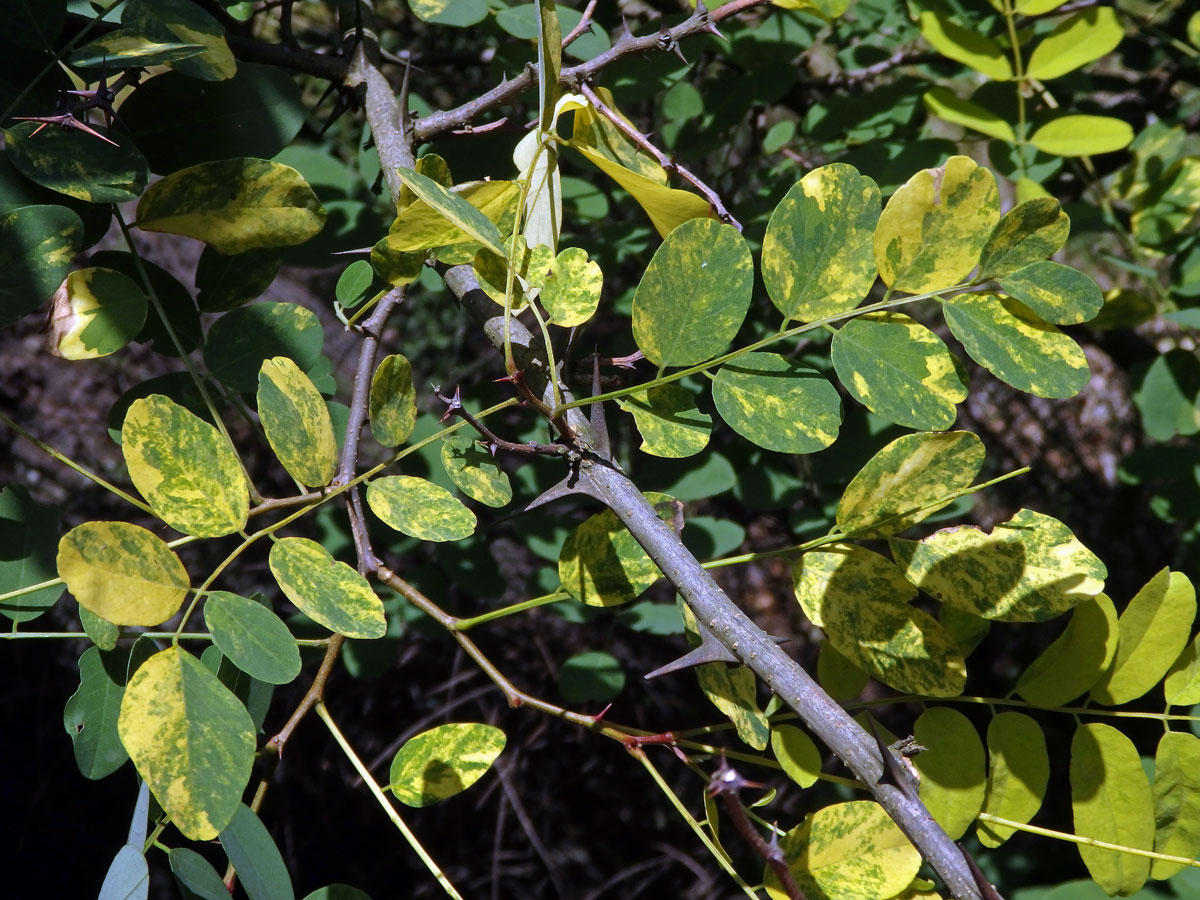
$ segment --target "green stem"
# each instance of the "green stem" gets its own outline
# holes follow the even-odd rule
[[[325,724],[337,743],[394,825],[448,895],[459,900],[463,899],[444,873],[424,848],[416,836],[403,821],[394,807],[360,758],[336,725],[322,701],[318,701],[314,708],[317,715]]]
[[[1089,707],[1042,707],[1028,702],[1006,698],[993,698],[973,696],[945,697],[934,698],[918,695],[901,695],[899,696],[845,704],[847,709],[860,709],[897,704],[932,701],[940,703],[957,703],[994,706],[1003,706],[1025,708],[1050,713],[1119,718],[1133,718],[1148,719],[1168,722],[1172,721],[1187,722],[1200,721],[1200,716],[1132,711],[1106,710]]]
[[[177,633],[166,631],[147,631],[145,632],[129,632],[120,634],[117,640],[126,639],[146,638],[166,640],[170,639],[212,641],[213,635],[201,632]],[[84,632],[0,632],[0,639],[84,639],[90,637]],[[301,646],[323,647],[330,641],[327,637],[317,639],[296,639],[296,643]]]
[[[463,632],[467,631],[477,626],[531,609],[568,599],[572,595],[561,589],[553,593],[534,598],[472,617],[458,619],[454,625],[453,630]]]
[[[1011,49],[1014,74],[1014,82],[1017,98],[1018,125],[1016,142],[1018,146],[1017,161],[1019,177],[1026,177],[1023,147],[1027,137],[1025,89],[1025,79],[1023,63],[1015,20],[1015,11],[1011,0],[1003,0],[1003,14],[1005,18]]]
[[[1169,855],[1112,843],[1023,823],[982,812],[977,817],[979,821],[1000,825],[1029,833],[1088,846],[1174,863],[1178,863],[1193,867],[1200,868],[1200,860],[1184,857]]]

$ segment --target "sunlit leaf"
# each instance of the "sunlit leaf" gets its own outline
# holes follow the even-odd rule
[[[373,436],[384,447],[393,447],[402,444],[411,435],[416,422],[415,390],[412,381],[411,366],[407,358],[398,353],[386,357],[381,361],[372,379],[369,398],[370,423]]]
[[[1171,705],[1183,705],[1190,706],[1200,703],[1200,634],[1190,642],[1172,665],[1163,682],[1166,702]]]
[[[991,815],[1022,823],[1029,822],[1041,807],[1049,779],[1049,759],[1044,735],[1036,721],[1029,716],[1019,712],[1004,712],[995,716],[989,724],[987,735],[989,770],[983,811]],[[982,822],[977,827],[977,838],[986,847],[998,847],[1015,833],[1015,828]]]
[[[458,230],[501,256],[506,255],[501,240],[501,234],[494,221],[469,201],[416,171],[398,166],[398,171],[406,186],[424,203]],[[503,186],[510,183],[499,182],[494,190],[505,195],[503,202],[507,203],[512,189]],[[397,246],[397,249],[422,249],[422,246]],[[438,246],[456,241],[451,240],[423,246]],[[406,233],[406,230],[396,227],[397,233]],[[401,213],[400,221],[412,208]]]
[[[1013,75],[1012,66],[1006,53],[994,40],[976,31],[967,29],[934,12],[926,11],[920,14],[918,25],[922,35],[934,49],[942,55],[968,66],[994,80],[1001,81],[1011,79]]]
[[[161,539],[145,529],[128,522],[84,522],[65,534],[59,543],[57,562],[58,573],[78,603],[113,624],[150,626],[159,625],[176,613],[189,587],[188,575],[178,557]]]
[[[633,416],[642,439],[640,450],[650,455],[668,458],[683,458],[701,452],[708,443],[711,427],[711,416],[699,411],[693,395],[677,384],[671,383],[630,394],[619,403],[622,409]]]
[[[780,725],[771,729],[771,749],[787,776],[804,788],[810,787],[817,782],[822,766],[822,755],[811,737],[800,728],[790,725]]]
[[[351,638],[377,638],[383,636],[387,627],[382,602],[359,573],[347,564],[335,560],[319,543],[303,538],[283,538],[271,547],[269,558],[270,569],[281,589],[288,599],[307,616],[330,630]]]
[[[309,488],[323,486],[331,480],[335,472],[337,447],[328,410],[322,397],[312,382],[289,357],[281,356],[265,360],[260,371],[257,402],[260,419],[267,439],[280,462],[293,478]]]
[[[475,532],[476,516],[448,491],[436,484],[414,476],[386,476],[370,481],[367,490],[367,501],[373,513],[389,526],[419,540],[440,542],[461,540]]]
[[[496,508],[505,506],[512,500],[512,488],[507,473],[500,469],[492,455],[478,445],[477,441],[467,434],[457,433],[443,438],[441,449],[441,462],[456,487],[474,500]]]
[[[75,68],[98,68],[110,70],[128,68],[146,68],[163,65],[192,57],[204,52],[205,46],[199,43],[161,42],[137,32],[121,29],[91,41],[73,52],[68,63]]]
[[[757,678],[754,672],[744,665],[721,662],[710,662],[695,667],[697,680],[706,697],[733,724],[740,740],[756,750],[765,750],[770,736],[770,724],[767,717],[757,704]],[[701,640],[695,616],[686,605],[680,604],[690,646],[699,646]]]
[[[999,278],[1002,289],[1025,305],[1045,321],[1060,324],[1076,324],[1093,319],[1105,303],[1098,285],[1089,277],[1076,269],[1050,261],[1034,262]]]
[[[980,278],[997,278],[1046,259],[1061,249],[1069,234],[1070,221],[1057,200],[1047,197],[1023,201],[1003,215],[985,245],[980,258]]]
[[[486,0],[409,0],[409,7],[417,18],[425,22],[456,27],[469,27],[478,23],[488,16],[489,10]]]
[[[835,441],[842,421],[841,400],[835,388],[817,371],[778,354],[755,352],[742,355],[721,367],[713,384],[713,402],[724,421],[741,435],[759,446],[786,453],[811,453],[829,446]]]
[[[1119,43],[1124,35],[1124,27],[1112,7],[1092,7],[1075,13],[1061,22],[1037,44],[1029,58],[1026,73],[1028,77],[1043,81],[1056,78],[1110,53]]]
[[[1093,686],[1108,668],[1116,654],[1118,634],[1118,618],[1113,602],[1104,594],[1099,593],[1080,602],[1073,610],[1070,621],[1062,634],[1033,661],[1020,677],[1015,691],[1023,698],[1034,705],[1049,708],[1063,705],[1075,699]]]
[[[584,324],[593,316],[599,303],[603,282],[603,276],[599,266],[594,260],[589,260],[587,252],[581,248],[571,247],[559,252],[543,282],[539,299],[553,322],[566,328]]]
[[[1154,180],[1140,197],[1131,217],[1131,222],[1135,238],[1140,242],[1157,245],[1168,243],[1187,230],[1200,211],[1200,156],[1189,156],[1175,162],[1159,177]]]
[[[1200,738],[1193,734],[1168,731],[1160,738],[1155,758],[1153,793],[1155,817],[1155,832],[1154,851],[1160,854],[1193,858],[1200,856]],[[1185,864],[1156,859],[1151,863],[1150,878],[1166,879],[1182,870]]]
[[[927,749],[913,757],[913,762],[920,776],[919,797],[930,813],[951,839],[957,840],[963,836],[982,808],[986,791],[985,754],[983,744],[974,726],[964,715],[948,707],[930,707],[919,716],[912,727],[915,740]]]
[[[414,807],[428,806],[453,796],[467,789],[486,773],[503,750],[506,742],[505,733],[498,728],[480,723],[448,723],[419,734],[405,742],[391,763],[388,787],[402,803]]]
[[[1011,125],[1004,119],[981,105],[961,99],[947,89],[938,87],[923,94],[923,102],[930,113],[946,121],[972,129],[993,138],[1011,142],[1016,139]]]
[[[176,70],[191,77],[207,81],[219,81],[232,77],[236,71],[236,62],[225,38],[224,29],[210,14],[187,0],[127,0],[122,13],[122,24],[128,30],[138,32],[158,41],[174,41],[199,44],[205,48],[202,54],[169,64]]]
[[[236,811],[250,775],[255,747],[253,722],[244,706],[201,662],[178,647],[169,647],[148,659],[130,679],[123,698],[118,726],[123,744],[157,800],[183,834],[194,840],[210,840],[226,827]]]
[[[1132,127],[1125,121],[1117,118],[1088,115],[1068,115],[1051,121],[1034,131],[1029,140],[1032,145],[1043,152],[1066,157],[1088,156],[1117,151],[1129,145],[1134,135]]]

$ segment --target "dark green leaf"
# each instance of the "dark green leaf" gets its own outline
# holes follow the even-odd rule
[[[217,646],[238,668],[255,678],[273,684],[287,684],[300,672],[301,662],[296,641],[287,627],[269,608],[253,600],[227,592],[219,591],[211,593],[205,602],[204,611],[205,622]]]
[[[557,675],[558,687],[564,698],[572,704],[595,703],[607,703],[614,699],[625,685],[625,674],[619,661],[609,653],[598,651],[589,651],[573,655],[564,661]]]
[[[135,199],[141,194],[148,181],[147,162],[128,138],[118,147],[73,128],[44,127],[35,137],[40,122],[22,122],[6,131],[6,155],[15,168],[31,181],[68,196],[95,203],[120,203]],[[96,124],[95,130],[108,137],[122,140],[122,136]]]
[[[83,223],[74,212],[62,206],[28,206],[0,215],[0,326],[11,324],[39,307],[52,295],[66,276],[77,252],[81,249],[83,240]]]
[[[244,803],[239,805],[229,824],[220,834],[221,843],[237,873],[238,879],[250,900],[294,900],[295,896],[290,877],[281,855],[270,833],[255,814]]]
[[[58,541],[59,510],[56,506],[40,504],[33,500],[23,485],[14,485],[0,491],[0,572],[0,594],[15,591],[57,578],[56,557]],[[63,593],[64,585],[58,584],[5,600],[0,601],[0,613],[16,624],[36,618],[53,605]]]
[[[278,273],[282,262],[277,250],[269,249],[251,251],[231,256],[222,255],[210,246],[206,246],[196,267],[195,284],[198,291],[196,300],[202,312],[221,312],[234,309],[259,297],[270,285]]]
[[[319,321],[314,313],[296,304],[284,303],[259,303],[230,311],[215,322],[208,332],[204,351],[205,361],[213,375],[235,390],[252,393],[257,390],[259,372],[264,361],[273,357],[284,356],[291,358],[303,372],[315,366],[323,344],[324,335]]]
[[[117,724],[126,681],[125,670],[126,654],[114,651],[106,653],[94,646],[88,648],[79,659],[80,686],[66,703],[63,716],[64,727],[72,742],[77,766],[84,777],[95,780],[103,778],[115,771],[129,758],[120,740]]]

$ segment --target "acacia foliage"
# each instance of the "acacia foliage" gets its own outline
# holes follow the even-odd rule
[[[987,79],[966,101],[953,92],[963,71],[928,62],[911,77],[859,92],[852,72],[823,85],[862,104],[838,110],[833,96],[791,119],[778,84],[750,95],[771,106],[766,133],[720,133],[745,110],[724,108],[708,67],[670,69],[659,109],[668,150],[717,144],[757,165],[743,185],[683,173],[621,114],[639,91],[615,74],[612,88],[561,82],[565,53],[603,69],[631,55],[637,41],[592,24],[564,50],[561,39],[583,19],[549,2],[494,10],[467,2],[376,11],[451,29],[487,22],[503,35],[502,67],[530,55],[538,93],[535,127],[460,167],[452,145],[420,146],[451,127],[378,109],[380,57],[361,21],[331,70],[294,42],[293,22],[240,3],[213,10],[179,0],[130,0],[117,29],[89,11],[50,4],[28,13],[34,41],[5,63],[18,77],[6,133],[5,283],[0,284],[0,321],[11,323],[52,302],[51,351],[76,366],[146,343],[172,361],[173,374],[130,387],[109,416],[125,467],[107,488],[127,506],[67,529],[20,484],[2,494],[19,539],[0,608],[18,627],[42,615],[77,617],[90,640],[64,717],[81,772],[101,779],[131,760],[142,781],[128,842],[115,853],[101,896],[143,896],[160,850],[182,889],[205,897],[221,879],[197,848],[216,837],[249,897],[292,897],[287,869],[257,814],[270,799],[249,789],[254,756],[278,756],[291,735],[272,703],[274,685],[313,681],[297,720],[312,706],[348,759],[370,780],[319,694],[345,640],[390,642],[415,609],[452,636],[510,700],[623,743],[650,766],[635,726],[576,711],[621,696],[625,667],[598,648],[561,660],[558,703],[520,692],[466,634],[473,627],[556,602],[597,629],[585,608],[625,607],[635,631],[689,634],[699,687],[731,724],[740,765],[778,767],[804,788],[834,773],[808,735],[820,726],[784,691],[809,731],[782,722],[779,696],[760,704],[758,683],[782,672],[747,657],[684,603],[638,603],[683,546],[646,536],[623,503],[551,532],[534,590],[506,590],[508,603],[452,615],[426,573],[403,571],[414,547],[485,547],[479,528],[541,496],[559,502],[611,457],[618,418],[641,445],[615,452],[636,479],[641,460],[741,459],[779,473],[777,455],[840,454],[844,474],[828,511],[792,534],[787,555],[798,608],[823,637],[818,675],[832,697],[906,696],[934,702],[909,727],[921,743],[919,798],[952,839],[973,828],[980,846],[997,848],[1040,813],[1054,764],[1065,770],[1082,863],[1106,893],[1126,895],[1177,873],[1198,851],[1196,738],[1166,717],[1151,782],[1119,717],[1074,726],[1068,755],[1052,756],[1041,723],[1079,699],[1119,709],[1161,689],[1166,708],[1196,704],[1195,593],[1185,573],[1164,568],[1116,612],[1103,562],[1048,511],[1023,509],[989,529],[960,523],[986,460],[980,437],[954,428],[973,366],[1036,398],[1072,398],[1090,379],[1077,324],[1127,325],[1191,297],[1192,223],[1200,206],[1187,137],[1065,107],[1044,85],[1107,56],[1139,21],[1137,11],[1102,8],[1059,13],[1054,4],[916,9],[789,3],[745,15],[694,13],[654,42],[666,49],[720,21],[719,53],[764,81],[824,28],[859,30],[842,64],[871,47],[870,28],[887,24]],[[730,867],[711,797],[696,832],[742,890],[870,899],[973,889],[869,798],[814,805],[779,837],[783,862]],[[384,325],[445,299],[439,273],[467,305],[481,306],[524,418],[482,413],[482,390],[449,396],[415,386],[411,361],[435,340],[416,333],[393,345]],[[402,743],[384,785],[401,804],[424,808],[469,789],[507,748],[506,730],[485,722],[444,722]],[[1065,164],[1080,157],[1122,247],[1100,258],[1122,272],[1168,265],[1172,284],[1138,306],[1128,286],[1058,261],[1073,219],[1052,195]],[[1008,685],[1028,708],[999,710],[980,728],[950,704],[989,661],[971,657],[991,622],[1038,624],[1070,614],[1067,628]],[[339,390],[319,317],[299,303],[258,301],[281,265],[355,247],[360,258],[341,270],[332,307],[361,344],[353,388]],[[357,149],[353,168],[303,142],[305,95],[287,69],[344,80],[341,103],[362,100],[377,153]],[[1173,350],[1150,367],[1140,406],[1176,423],[1150,436],[1190,435],[1187,350]],[[635,502],[685,536],[704,521],[695,508],[718,489],[665,462],[673,482]],[[604,358],[634,349],[649,363],[614,389],[568,377],[578,355],[568,329],[591,326]],[[189,288],[142,257],[146,232],[179,235],[205,244]],[[942,138],[906,143],[919,97],[931,115],[992,137],[985,165]],[[711,567],[760,561],[736,518],[704,522]],[[254,597],[213,588],[255,558],[273,578]],[[844,426],[863,417],[912,433],[868,442]],[[1129,147],[1117,177],[1101,182],[1089,157]],[[123,248],[80,257],[116,218]],[[417,414],[432,393],[448,405],[448,425]],[[598,219],[625,232],[609,246],[582,227]],[[460,588],[479,587],[470,564],[442,566]],[[65,97],[53,116],[45,103],[68,83],[99,87]],[[694,760],[708,760],[712,746],[682,737],[675,743]],[[326,649],[322,668],[304,664],[300,643]],[[510,460],[547,456],[552,477]],[[89,109],[120,114],[115,126],[87,121]],[[38,50],[66,64],[37,76]],[[303,23],[319,36],[324,11],[309,10]],[[923,852],[942,885],[918,878]],[[883,90],[908,104],[878,112]],[[285,52],[265,65],[276,28]],[[875,753],[861,729],[849,749]],[[455,892],[436,861],[431,878]],[[38,435],[38,420],[8,424]],[[492,427],[525,429],[514,441]]]

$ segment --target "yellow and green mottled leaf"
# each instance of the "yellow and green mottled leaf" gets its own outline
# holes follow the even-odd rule
[[[455,541],[468,537],[475,531],[476,516],[446,489],[427,480],[412,476],[386,476],[370,481],[367,490],[367,502],[373,512],[387,525],[403,533],[420,540],[436,542]]]
[[[283,593],[298,609],[312,620],[334,632],[352,638],[372,639],[384,636],[387,626],[382,602],[362,576],[350,566],[334,559],[319,543],[303,538],[284,538],[273,544],[269,556],[269,566]]]
[[[196,43],[167,42],[157,41],[143,34],[120,29],[92,41],[72,53],[69,61],[71,66],[77,68],[106,68],[110,70],[122,68],[148,68],[167,64],[195,56],[205,51],[204,45]]]
[[[1046,259],[1061,249],[1069,234],[1070,221],[1057,200],[1049,197],[1042,197],[1021,202],[1002,216],[985,245],[980,258],[979,278],[999,278]]]
[[[289,246],[303,243],[321,231],[326,215],[316,195],[298,172],[291,167],[265,160],[242,158],[207,162],[172,173],[149,187],[142,196],[138,206],[138,226],[144,230],[178,234],[204,241],[220,253],[232,255],[259,248]]]
[[[125,29],[143,34],[157,41],[173,41],[201,45],[204,49],[203,53],[169,64],[173,69],[190,77],[208,81],[218,81],[230,78],[236,73],[236,61],[227,43],[222,26],[204,10],[187,0],[128,0],[123,10],[122,23]]]
[[[600,114],[587,102],[575,109],[572,138],[572,142],[579,145],[576,149],[588,148],[612,163],[660,185],[665,185],[668,180],[667,172],[605,116]],[[599,98],[612,110],[618,109],[613,96],[607,88],[600,87],[597,91]],[[618,115],[628,123],[628,119],[618,111]]]
[[[1091,278],[1076,269],[1051,261],[1039,261],[1031,264],[999,278],[1001,288],[1026,306],[1045,321],[1057,324],[1076,324],[1093,319],[1104,305],[1104,299],[1098,286]]]
[[[60,206],[26,206],[0,215],[0,327],[13,323],[38,307],[55,291],[66,276],[83,240],[83,223],[75,212]]]
[[[446,472],[457,487],[474,500],[496,508],[505,506],[512,500],[512,490],[508,475],[500,469],[492,455],[480,447],[471,436],[461,433],[456,433],[443,438],[440,456]]]
[[[805,553],[793,569],[793,582],[796,595],[807,617],[825,632],[830,643],[854,665],[900,692],[946,697],[960,694],[966,682],[965,662],[953,639],[933,617],[910,605],[917,592],[892,562],[881,555],[854,545],[831,545],[824,549]]]
[[[903,426],[938,431],[952,426],[957,416],[956,405],[967,397],[968,392],[961,362],[932,331],[901,313],[878,312],[855,318],[837,330],[832,341],[831,356],[838,377],[852,396],[877,415]]]
[[[771,730],[771,749],[787,776],[804,788],[811,787],[818,779],[822,766],[822,755],[811,737],[800,728],[789,725],[778,725]]]
[[[461,244],[489,245],[455,219],[448,218],[441,208],[420,197],[402,209],[392,224],[384,241],[388,252],[426,252],[430,249]],[[459,215],[471,218],[473,227],[488,233],[488,238],[500,242],[500,226],[510,225],[515,214],[520,192],[519,184],[508,181],[475,181],[447,188],[435,180],[421,175],[436,189],[454,198],[454,202],[474,211],[474,217],[455,206]],[[482,220],[491,225],[490,231],[483,225]]]
[[[398,171],[405,184],[430,210],[454,228],[451,234],[461,235],[435,244],[424,243],[428,238],[421,229],[414,230],[406,218],[417,203],[401,212],[393,226],[391,233],[406,235],[405,240],[394,245],[397,250],[417,250],[439,245],[458,243],[465,239],[474,240],[501,256],[505,254],[500,232],[493,220],[467,198],[451,191],[435,181],[411,169],[398,166]],[[493,182],[497,187],[485,189],[489,202],[503,206],[515,200],[516,196],[512,189],[516,185],[510,182]],[[412,240],[419,241],[412,246]]]
[[[1171,705],[1191,706],[1200,703],[1200,634],[1188,644],[1173,664],[1164,680],[1164,691],[1166,702]]]
[[[1080,602],[1072,612],[1071,618],[1064,632],[1032,662],[1019,679],[1016,691],[1026,701],[1037,706],[1050,708],[1065,705],[1091,688],[1109,667],[1116,653],[1118,634],[1118,617],[1112,601],[1102,592]]]
[[[409,7],[416,16],[424,22],[459,27],[468,27],[482,21],[491,11],[485,0],[409,0]]]
[[[1091,690],[1091,698],[1097,702],[1112,706],[1121,705],[1142,696],[1161,680],[1186,646],[1197,611],[1195,588],[1185,574],[1163,568],[1143,587],[1122,612],[1118,624],[1118,641],[1115,657],[1111,665]]]
[[[693,193],[668,187],[664,184],[616,163],[594,148],[578,141],[570,141],[565,144],[573,148],[600,169],[633,197],[646,212],[659,235],[665,238],[684,222],[698,218],[705,219],[711,214],[711,208],[705,199]]]
[[[394,249],[389,242],[389,237],[385,236],[371,248],[370,263],[376,275],[393,286],[403,286],[411,283],[418,278],[423,270],[427,254],[422,251],[403,251]]]
[[[709,700],[733,725],[740,739],[755,750],[765,750],[770,736],[770,724],[766,715],[757,705],[757,679],[755,673],[744,665],[721,662],[710,662],[695,667],[696,676],[701,689]],[[699,646],[701,640],[694,613],[682,602],[680,606],[689,643],[693,647]]]
[[[333,477],[336,467],[337,446],[328,409],[322,396],[307,375],[289,357],[279,356],[264,361],[260,370],[257,403],[261,423],[268,441],[280,462],[292,477],[305,486],[316,487],[326,485]]]
[[[713,384],[713,402],[722,419],[739,434],[761,447],[785,453],[811,453],[829,446],[835,441],[842,421],[841,400],[836,390],[819,372],[778,354],[762,352],[746,353],[721,367]]]
[[[889,287],[915,294],[946,288],[962,282],[977,265],[982,250],[999,219],[998,191],[993,174],[964,156],[953,156],[941,167],[923,170],[912,177],[891,196],[879,219],[874,236],[874,250],[880,276]]]
[[[854,309],[866,295],[877,277],[872,242],[881,207],[881,194],[875,182],[847,164],[835,163],[811,171],[790,189],[772,214],[762,244],[762,277],[769,296],[786,319],[810,321]]]
[[[650,455],[667,458],[684,458],[700,452],[708,445],[711,428],[711,416],[698,410],[693,395],[677,384],[669,383],[634,393],[618,402],[622,409],[633,416],[642,440],[639,449]]]
[[[416,420],[415,391],[412,380],[411,366],[407,358],[398,353],[386,357],[379,365],[372,379],[369,397],[369,412],[372,434],[383,447],[394,447],[404,443],[412,433]]]
[[[655,253],[638,286],[633,301],[632,325],[635,340],[647,359],[660,367],[690,365],[708,360],[724,350],[740,328],[748,308],[753,286],[753,264],[747,242],[735,228],[709,219],[689,219],[673,231]]]
[[[403,803],[411,807],[427,806],[449,798],[467,789],[486,773],[505,747],[506,739],[504,732],[496,727],[480,723],[447,723],[410,738],[397,753],[391,764],[389,789]]]
[[[948,707],[931,707],[923,712],[914,723],[913,734],[916,741],[927,749],[912,758],[920,775],[919,796],[929,812],[952,840],[960,839],[982,809],[986,791],[985,754],[983,744],[974,726],[964,715]]]
[[[281,619],[266,605],[230,592],[214,591],[206,597],[204,609],[204,619],[217,647],[240,670],[253,678],[272,684],[288,684],[300,673],[301,661],[296,640]]]
[[[249,500],[247,483],[237,457],[227,439],[213,426],[163,395],[154,394],[134,401],[127,411],[122,428],[122,452],[133,483],[157,514],[170,526],[183,533],[200,537],[218,537],[241,530],[247,521]]]
[[[792,874],[805,896],[846,900],[884,900],[895,896],[913,880],[921,865],[921,856],[878,803],[863,800],[834,804],[818,810],[806,818],[804,822],[783,836],[780,845]],[[766,890],[772,900],[787,900],[773,871],[768,866],[764,876]]]
[[[1070,780],[1075,833],[1079,836],[1142,850],[1152,850],[1155,842],[1155,815],[1153,793],[1133,742],[1117,729],[1103,723],[1089,723],[1078,726],[1071,744]],[[1091,877],[1107,894],[1127,896],[1140,890],[1150,873],[1151,860],[1146,857],[1080,844],[1079,851]]]
[[[942,604],[936,617],[951,635],[964,657],[968,657],[989,633],[991,628],[991,622],[987,619]]]
[[[513,278],[511,301],[513,311],[521,311],[530,297],[536,297],[554,260],[553,251],[547,245],[526,246],[524,236],[516,235],[513,239],[515,245],[510,252],[511,258],[521,260]],[[508,289],[509,259],[498,255],[485,248],[476,252],[471,260],[480,288],[499,304],[505,304]]]
[[[145,321],[148,303],[145,294],[137,284],[125,275],[112,269],[91,267],[71,272],[53,297],[50,321],[50,349],[55,355],[72,360],[94,359],[111,354],[121,349],[139,333]]]
[[[966,65],[993,80],[1001,81],[1013,78],[1013,70],[1007,54],[995,41],[983,34],[963,27],[934,12],[926,11],[920,14],[918,26],[924,39],[941,55]]]
[[[1000,140],[1011,142],[1015,141],[1015,134],[1011,126],[1007,121],[990,110],[978,104],[958,97],[946,88],[937,87],[923,94],[923,103],[929,112],[948,122],[966,127]]]
[[[949,433],[921,433],[903,436],[880,449],[855,476],[845,490],[837,508],[836,521],[843,532],[875,536],[897,534],[949,504],[955,494],[970,486],[982,466],[985,454],[983,444],[975,434],[961,431]]]
[[[587,251],[573,246],[559,252],[543,282],[539,299],[553,323],[565,327],[571,327],[584,324],[594,315],[600,299],[603,283],[603,275],[598,264],[588,258]]]
[[[989,724],[987,735],[989,770],[983,812],[1023,824],[1029,822],[1041,807],[1049,778],[1049,759],[1044,735],[1034,718],[1019,712],[1003,712],[993,718]],[[985,847],[998,847],[1016,832],[1014,828],[982,822],[977,826],[977,837]]]
[[[821,642],[819,650],[817,672],[818,681],[824,690],[837,701],[844,701],[858,697],[869,680],[868,674],[852,663],[827,640]]]
[[[564,589],[577,599],[588,605],[602,607],[619,605],[635,599],[660,577],[660,571],[634,538],[610,509],[587,518],[568,535],[559,554],[558,575]],[[681,507],[668,495],[649,493],[647,497],[663,520],[673,524]]]
[[[81,606],[115,625],[156,626],[176,614],[189,588],[189,578],[183,564],[166,543],[145,529],[128,522],[84,522],[65,534],[59,542],[56,562],[58,574]]]
[[[1013,298],[984,293],[960,295],[941,304],[946,321],[952,332],[975,361],[1012,386],[1040,397],[1063,398],[1075,396],[1090,379],[1090,370],[1083,349],[1070,337],[1038,317],[1023,304]]]
[[[1037,149],[1050,154],[1067,157],[1089,156],[1118,151],[1129,145],[1134,136],[1133,127],[1123,120],[1110,117],[1087,115],[1068,115],[1054,120],[1037,129],[1030,138],[1030,143]]]
[[[997,524],[990,535],[975,526],[958,526],[940,530],[918,542],[889,539],[892,552],[909,582],[941,603],[987,619],[1014,622],[1045,621],[1067,612],[1085,599],[1103,591],[1107,570],[1101,561],[1059,520],[1024,508],[1007,521]]]
[[[131,140],[115,146],[72,128],[47,127],[37,122],[20,122],[4,132],[6,158],[18,172],[35,183],[64,195],[92,203],[119,203],[136,199],[145,188],[149,177],[148,163]],[[96,131],[107,137],[108,129],[100,125],[93,125]]]
[[[1155,818],[1154,851],[1160,854],[1193,858],[1200,856],[1200,738],[1190,733],[1167,731],[1160,739],[1156,752],[1153,791]],[[1151,863],[1150,878],[1166,879],[1182,870],[1185,864],[1156,859]]]
[[[155,654],[138,668],[126,687],[118,722],[119,735],[138,771],[176,827],[191,840],[211,840],[226,827],[236,811],[250,776],[255,748],[254,725],[244,705],[202,662],[176,646]]]
[[[1188,156],[1175,162],[1159,177],[1154,179],[1138,200],[1131,218],[1134,236],[1140,242],[1156,245],[1168,243],[1187,230],[1200,211],[1200,156]]]
[[[1028,77],[1044,81],[1062,76],[1111,52],[1120,42],[1124,34],[1124,27],[1112,7],[1094,7],[1076,13],[1061,22],[1039,42],[1030,55],[1026,72]]]

